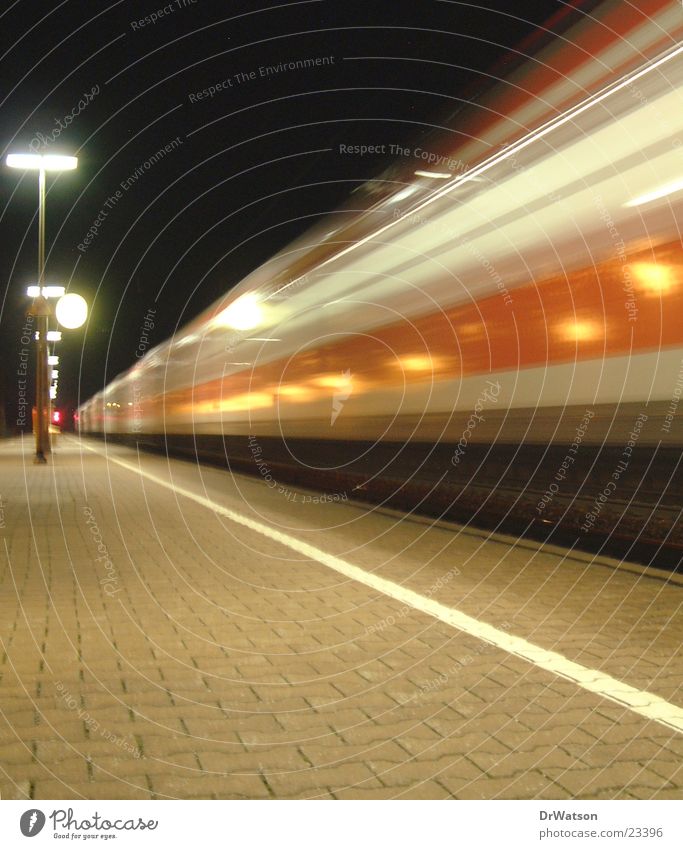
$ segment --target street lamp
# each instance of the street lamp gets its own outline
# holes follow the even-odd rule
[[[74,170],[77,166],[77,157],[51,154],[9,154],[6,159],[7,166],[25,170],[39,170],[39,196],[38,219],[39,241],[38,264],[38,290],[28,314],[37,318],[36,389],[36,446],[35,463],[46,463],[45,453],[49,451],[49,433],[48,422],[50,402],[49,395],[48,354],[47,341],[50,309],[43,290],[45,267],[45,195],[46,171]]]
[[[56,305],[55,312],[56,317],[59,324],[67,329],[75,329],[83,325],[87,317],[87,303],[83,297],[75,293],[68,293],[60,298]]]

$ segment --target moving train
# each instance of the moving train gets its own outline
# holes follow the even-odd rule
[[[459,115],[458,134],[408,151],[396,165],[352,195],[348,204],[268,261],[170,339],[152,350],[77,410],[80,433],[183,451],[262,475],[266,486],[286,480],[478,524],[521,532],[654,561],[680,563],[682,493],[680,404],[683,387],[683,253],[679,223],[683,209],[683,11],[679,2],[650,0],[637,4],[604,2],[563,30],[561,19],[533,55]]]

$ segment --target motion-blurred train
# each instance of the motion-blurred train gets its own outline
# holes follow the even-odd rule
[[[630,3],[603,2],[568,28],[553,21],[554,38],[458,116],[457,136],[420,147],[352,196],[347,206],[282,251],[165,343],[145,355],[78,410],[80,432],[224,459],[233,468],[262,475],[266,487],[293,482],[481,525],[661,563],[681,564],[683,481],[681,470],[683,369],[683,252],[679,220],[683,205],[683,8],[673,0]]]

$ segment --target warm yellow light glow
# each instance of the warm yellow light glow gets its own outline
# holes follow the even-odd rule
[[[324,375],[316,378],[311,381],[315,384],[322,387],[335,389],[337,390],[350,388],[352,384],[352,375],[342,372],[337,374]]]
[[[59,324],[68,329],[74,329],[82,326],[87,317],[88,308],[85,299],[75,293],[69,293],[60,298],[56,305],[55,312]]]
[[[276,391],[280,397],[295,401],[302,401],[309,400],[315,397],[315,392],[309,387],[294,384],[279,386]]]
[[[428,355],[410,355],[408,356],[399,357],[398,363],[401,368],[410,371],[431,371],[435,368],[436,360]]]
[[[219,412],[244,412],[267,408],[273,406],[274,402],[272,394],[268,392],[251,392],[229,397],[214,401],[208,401],[195,404],[192,411],[195,415],[208,414]]]
[[[625,207],[634,207],[656,200],[674,193],[683,190],[683,179],[679,179],[637,197],[624,204]]]
[[[214,325],[241,331],[251,330],[263,324],[264,314],[258,296],[253,293],[247,293],[239,297],[213,319]]]
[[[266,408],[273,405],[273,397],[270,393],[264,392],[252,392],[222,400],[220,406],[221,411],[227,411],[252,410]]]
[[[599,326],[595,322],[585,321],[571,321],[562,325],[562,331],[565,338],[574,341],[584,341],[597,338],[600,334]]]
[[[636,263],[631,266],[633,271],[637,278],[641,288],[646,292],[652,294],[660,294],[667,293],[673,288],[675,281],[672,266],[662,265],[654,263]]]

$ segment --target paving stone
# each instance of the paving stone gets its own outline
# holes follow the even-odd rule
[[[456,799],[482,800],[553,798],[557,799],[568,798],[567,792],[539,772],[531,771],[514,777],[496,778],[485,775],[467,782],[446,778],[439,778]]]
[[[557,776],[556,781],[575,797],[586,798],[599,791],[608,791],[620,792],[633,786],[644,787],[652,791],[662,789],[664,783],[662,778],[648,768],[636,763],[618,762],[604,768],[595,768],[567,771]]]
[[[66,436],[47,476],[17,455],[17,440],[0,440],[0,479],[8,507],[0,534],[8,544],[14,575],[0,562],[0,626],[8,652],[0,661],[0,790],[4,798],[407,798],[681,798],[683,741],[665,727],[354,582],[343,579],[320,564],[295,559],[279,544],[236,525],[227,536],[212,512],[159,487],[153,498],[137,476],[88,452],[81,456]],[[680,587],[526,548],[510,550],[499,542],[377,514],[369,517],[355,504],[296,514],[299,537],[486,622],[681,704],[683,693]],[[252,508],[290,527],[292,506],[256,487],[259,482],[240,477],[240,495],[232,478],[216,470],[172,463],[174,480],[247,515]],[[121,594],[116,600],[104,594],[83,510],[89,505],[115,567]],[[161,478],[169,472],[167,459],[142,455],[142,464]],[[135,458],[125,447],[108,446],[115,456]],[[332,514],[343,519],[321,535]],[[456,562],[461,573],[444,581]]]
[[[367,765],[360,763],[347,763],[332,767],[318,768],[311,768],[308,772],[283,775],[268,775],[268,782],[278,798],[290,798],[291,794],[327,788],[336,795],[340,791],[354,787],[362,786],[369,789],[382,787],[381,783]]]

